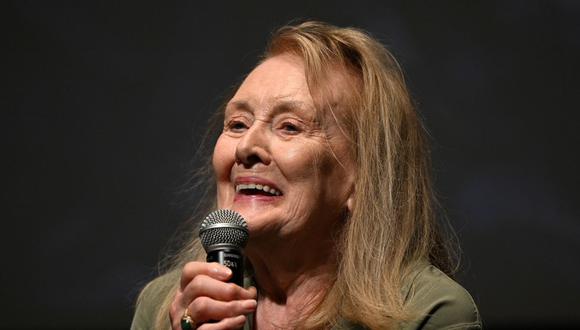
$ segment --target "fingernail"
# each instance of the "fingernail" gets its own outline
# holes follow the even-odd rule
[[[216,267],[214,270],[217,274],[223,277],[228,277],[230,276],[232,272],[229,268],[224,266],[225,267]]]
[[[257,296],[257,288],[253,286],[251,286],[247,288],[248,292],[253,296]]]
[[[247,310],[251,310],[255,309],[257,305],[257,301],[255,300],[246,300],[242,302],[242,307]]]

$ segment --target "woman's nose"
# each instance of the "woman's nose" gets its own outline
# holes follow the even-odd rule
[[[245,165],[243,166],[249,168],[259,164],[268,165],[271,160],[269,139],[267,135],[267,128],[263,127],[266,123],[254,123],[244,134],[240,139],[236,148],[236,162]]]

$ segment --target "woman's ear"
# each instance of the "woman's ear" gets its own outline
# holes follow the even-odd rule
[[[353,187],[349,196],[346,203],[347,210],[349,214],[353,214],[352,213],[354,206],[354,187]]]

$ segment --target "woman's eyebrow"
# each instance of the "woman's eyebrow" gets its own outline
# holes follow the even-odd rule
[[[226,104],[224,111],[224,115],[226,118],[230,115],[235,111],[240,111],[248,113],[252,113],[255,111],[254,110],[251,105],[247,102],[242,100],[234,100],[236,101],[231,101]]]
[[[253,111],[253,109],[250,104],[246,101],[240,100],[235,100],[227,103],[226,107],[226,111],[227,109],[231,109],[232,107],[236,109],[249,111]]]
[[[275,103],[273,108],[272,111],[272,115],[276,115],[280,113],[289,112],[293,112],[301,114],[305,114],[307,109],[306,110],[304,102],[298,101],[293,101],[283,100]]]
[[[293,112],[298,114],[307,115],[309,112],[309,106],[305,105],[305,103],[301,101],[287,100],[277,100],[273,105],[268,111],[270,116],[274,116],[286,112]],[[229,102],[226,106],[226,114],[230,110],[240,110],[249,112],[254,113],[255,111],[254,107],[248,102],[244,100],[234,100]]]

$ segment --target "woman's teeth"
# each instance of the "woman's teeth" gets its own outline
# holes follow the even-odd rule
[[[249,190],[247,189],[259,190],[263,191],[272,195],[279,196],[282,194],[277,190],[266,185],[256,184],[239,184],[237,185],[236,186],[236,192],[240,192],[242,190]]]

